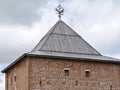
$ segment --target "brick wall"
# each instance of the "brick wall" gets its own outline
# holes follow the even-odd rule
[[[66,60],[51,59],[37,58],[30,58],[30,70],[29,86],[29,90],[120,90],[120,64],[104,63],[90,62]],[[64,76],[64,70],[67,69],[69,70],[69,76]],[[90,76],[88,77],[86,77],[86,71],[88,71],[90,72]]]
[[[95,62],[90,62],[71,60],[67,60],[53,59],[29,57],[27,58],[25,58],[16,64],[6,72],[6,90],[120,90],[120,64],[105,63]],[[65,74],[64,70],[68,70],[69,72],[69,76],[65,76]],[[86,75],[86,71],[89,71],[90,76],[87,77]],[[14,80],[16,75],[16,84]]]
[[[28,72],[29,60],[28,62],[27,58],[26,58],[22,60],[16,64],[6,72],[6,90],[28,90]]]

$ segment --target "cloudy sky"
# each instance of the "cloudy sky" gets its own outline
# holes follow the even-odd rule
[[[118,58],[120,59],[120,40],[119,42],[120,36],[120,0],[0,0],[0,71],[21,55],[26,52],[30,52],[32,49],[39,41],[58,20],[57,13],[56,15],[55,9],[58,5],[60,1],[65,10],[64,17],[63,15],[62,20],[70,26],[95,48],[102,54],[105,55]],[[4,74],[0,73],[0,90],[5,90],[4,87]]]

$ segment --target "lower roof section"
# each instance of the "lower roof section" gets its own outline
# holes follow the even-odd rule
[[[73,60],[86,61],[93,61],[98,62],[113,63],[120,63],[120,59],[118,59],[106,56],[98,55],[93,55],[79,54],[67,53],[55,52],[41,51],[36,51],[27,53],[24,54],[12,63],[3,70],[1,71],[4,73],[10,68],[23,58],[26,56],[38,57],[53,58],[69,59]]]
[[[59,58],[64,58],[73,59],[77,60],[75,59],[81,60],[82,59],[87,60],[85,59],[89,60],[92,60],[99,61],[97,60],[102,61],[109,61],[116,62],[120,62],[120,60],[118,59],[106,56],[98,55],[93,55],[79,54],[69,53],[55,52],[41,51],[37,51],[33,52],[26,53],[29,55],[41,56],[43,56],[47,57],[45,56],[50,57],[56,58],[54,57]]]

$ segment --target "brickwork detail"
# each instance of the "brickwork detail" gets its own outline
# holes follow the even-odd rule
[[[31,58],[30,63],[30,72],[29,85],[29,89],[32,90],[120,90],[120,65],[118,64],[105,63],[89,62],[78,61],[70,60],[49,59],[40,58]],[[67,68],[68,68],[70,72],[69,71],[70,75],[68,76],[64,76],[64,69]],[[90,70],[90,77],[86,77],[85,72],[85,70]]]
[[[25,60],[21,60],[21,61],[11,68],[9,68],[11,69],[6,72],[6,90],[28,90],[28,61],[25,57]]]

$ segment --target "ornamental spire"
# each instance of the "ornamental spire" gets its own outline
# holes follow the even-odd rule
[[[64,9],[61,5],[60,3],[56,9],[55,9],[57,13],[60,20],[61,20],[62,15],[63,17]]]

